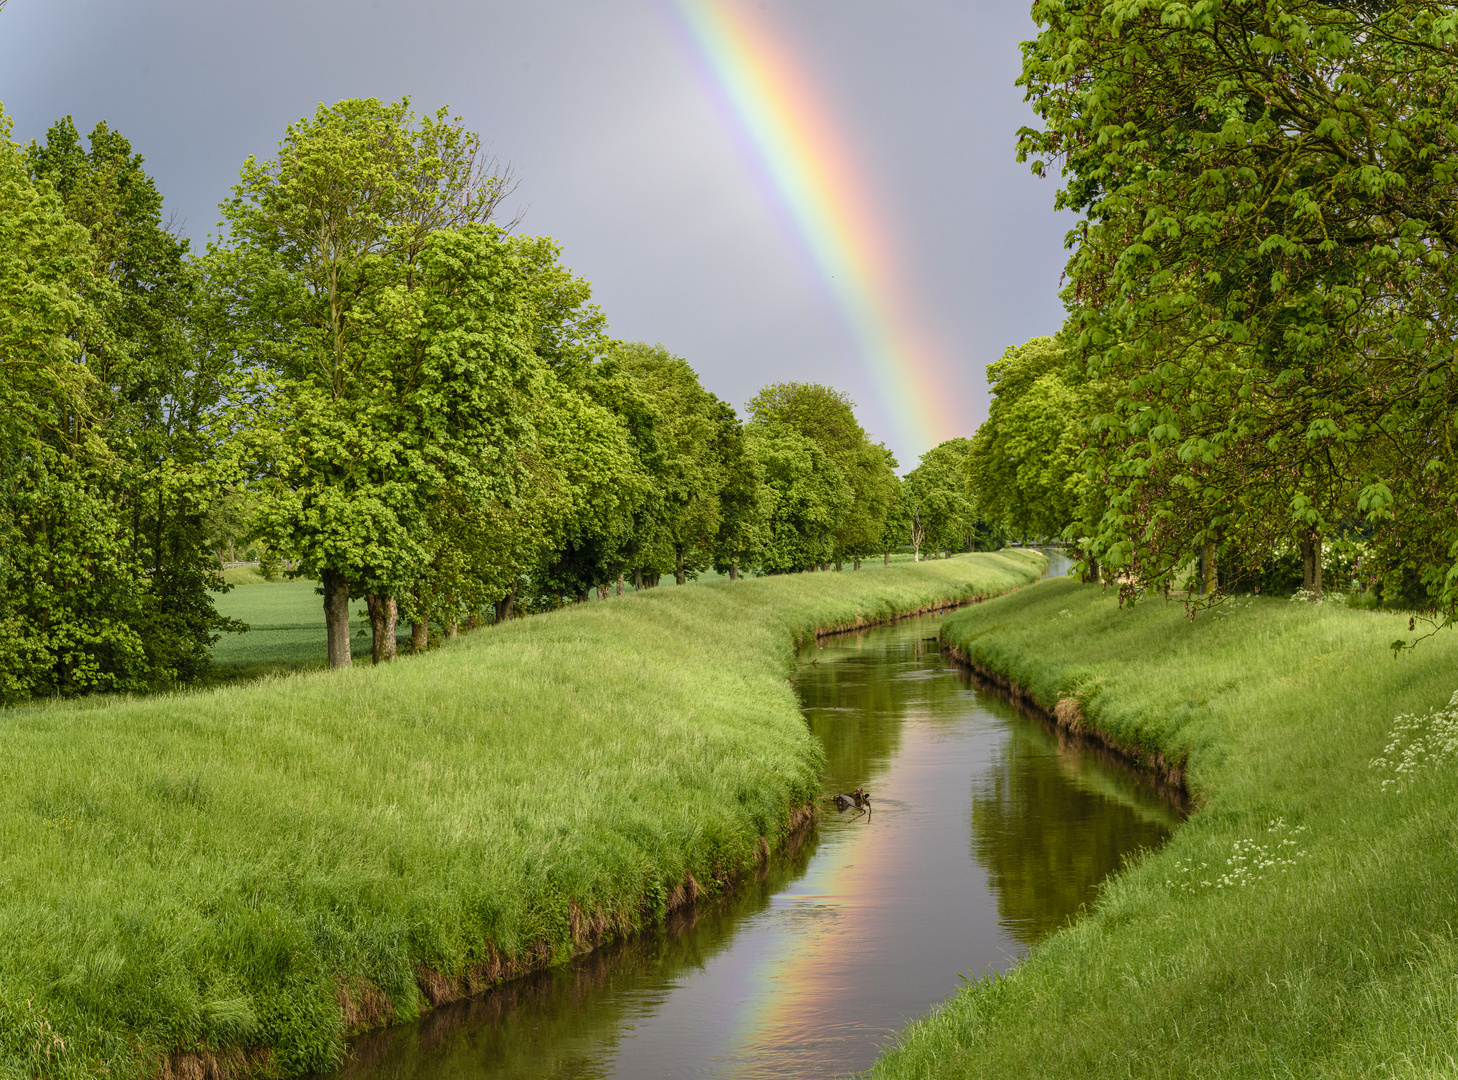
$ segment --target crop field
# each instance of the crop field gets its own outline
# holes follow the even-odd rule
[[[1394,658],[1388,643],[1407,634],[1409,617],[1282,601],[1239,597],[1189,620],[1180,605],[1151,600],[1121,611],[1112,593],[1066,581],[1051,581],[949,617],[942,634],[981,664],[1028,688],[1045,708],[1076,698],[1085,721],[1121,742],[1183,761],[1199,810],[1169,843],[1111,880],[1091,915],[1051,938],[1004,977],[973,983],[934,1015],[910,1027],[871,1073],[875,1078],[986,1077],[1452,1077],[1458,1007],[1458,712],[1447,707],[1458,686],[1458,637],[1445,632]]]
[[[485,629],[392,665],[267,677],[250,684],[86,707],[55,705],[0,713],[0,813],[0,1075],[144,1077],[214,1067],[292,1075],[337,1063],[348,1031],[416,1016],[433,1002],[481,988],[512,972],[567,960],[596,943],[662,918],[671,905],[722,887],[784,840],[795,812],[819,792],[820,754],[788,682],[795,640],[810,633],[1007,590],[1036,578],[1043,556],[1008,551],[860,573],[804,574],[687,588],[664,587]],[[309,585],[240,587],[239,602],[285,588],[303,613]]]

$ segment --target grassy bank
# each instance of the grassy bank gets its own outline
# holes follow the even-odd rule
[[[88,708],[40,707],[0,716],[0,1075],[185,1075],[202,1061],[288,1074],[335,1063],[348,1031],[415,1016],[425,1007],[527,968],[560,961],[646,922],[758,861],[818,789],[819,754],[787,682],[796,637],[1012,587],[1036,576],[1039,555],[977,555],[868,573],[819,574],[651,591],[494,627],[386,668],[300,674],[237,687]]]
[[[1154,601],[1120,612],[1111,593],[1055,580],[950,617],[942,634],[979,663],[1027,688],[1045,709],[1074,698],[1084,720],[1121,743],[1185,762],[1185,779],[1201,808],[1171,841],[1113,880],[1090,916],[1051,939],[1005,977],[971,984],[933,1016],[913,1025],[872,1070],[873,1077],[1421,1077],[1458,1075],[1458,892],[1458,719],[1418,724],[1388,753],[1396,717],[1445,707],[1458,685],[1458,634],[1442,634],[1394,660],[1387,646],[1407,630],[1407,617],[1269,600],[1231,602],[1190,622],[1178,605]],[[1408,745],[1410,768],[1371,765],[1374,759],[1401,760]]]
[[[208,681],[214,684],[234,683],[265,676],[327,667],[327,633],[318,584],[310,580],[269,580],[260,573],[256,565],[244,564],[225,568],[222,577],[235,588],[214,598],[219,614],[248,623],[249,632],[222,635],[212,650],[214,666]],[[354,653],[367,655],[370,648],[370,628],[362,600],[351,605],[351,634]],[[690,580],[690,584],[708,584],[729,579],[709,569]],[[409,650],[410,626],[402,623],[396,634],[400,649]],[[864,561],[861,573],[886,569],[880,557]],[[890,567],[912,563],[911,554],[892,554]],[[672,586],[672,577],[667,577],[659,588]],[[590,602],[598,602],[595,592],[589,595]]]

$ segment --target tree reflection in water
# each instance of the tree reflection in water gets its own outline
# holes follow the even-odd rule
[[[1031,717],[1009,726],[1009,737],[987,769],[973,778],[970,831],[972,857],[987,870],[1003,926],[1018,943],[1029,947],[1065,924],[1096,899],[1101,882],[1141,851],[1160,846],[1182,819],[1179,812],[1147,779],[1122,765],[1113,755],[1056,731]],[[1050,759],[1056,760],[1058,768],[1048,768]]]

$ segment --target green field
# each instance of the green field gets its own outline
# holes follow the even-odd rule
[[[214,677],[220,681],[252,678],[302,669],[323,669],[327,664],[327,637],[322,602],[316,583],[308,580],[272,582],[256,579],[215,597],[215,606],[221,615],[241,620],[251,627],[246,633],[224,634],[213,648]],[[368,620],[363,614],[363,601],[352,604],[351,642],[354,653],[368,660],[371,640]],[[408,647],[410,629],[406,625],[396,634],[400,647]]]
[[[267,581],[252,564],[243,564],[223,570],[224,580],[235,587],[213,599],[220,615],[241,620],[250,626],[249,632],[224,634],[212,649],[214,668],[210,682],[226,683],[300,670],[323,669],[327,664],[327,639],[321,596],[314,581]],[[371,638],[362,600],[352,603],[351,632],[353,653],[368,660]],[[402,624],[397,630],[397,646],[403,651],[409,650],[409,626]],[[728,579],[708,569],[690,583],[707,584]],[[863,562],[862,572],[886,569],[879,558]],[[910,554],[894,553],[891,557],[891,567],[911,562]],[[667,576],[658,588],[672,587],[672,578]],[[591,593],[588,600],[596,601],[596,593]],[[625,586],[625,594],[631,591],[631,583]]]
[[[977,661],[1029,688],[1045,707],[1074,696],[1088,721],[1121,741],[1184,760],[1200,809],[1172,840],[1111,881],[1091,915],[1055,936],[1004,977],[971,984],[935,1015],[912,1026],[872,1072],[874,1078],[1015,1077],[1435,1077],[1458,1073],[1458,713],[1417,723],[1391,743],[1399,714],[1425,714],[1448,703],[1458,685],[1458,636],[1443,633],[1395,659],[1387,646],[1407,631],[1408,617],[1272,600],[1234,599],[1189,621],[1180,605],[1151,601],[1120,611],[1113,593],[1055,580],[949,617],[942,633]]]
[[[1003,552],[862,573],[812,574],[655,590],[491,627],[392,665],[264,678],[248,685],[80,707],[61,704],[9,711],[0,738],[0,1076],[133,1076],[196,1070],[213,1055],[230,1067],[294,1074],[337,1062],[348,1030],[415,1016],[432,1000],[484,986],[507,971],[566,960],[600,940],[655,921],[696,886],[711,892],[784,838],[793,813],[819,792],[820,753],[787,680],[798,636],[1022,585],[1042,569],[1041,555]],[[304,609],[309,586],[252,586],[233,595],[289,595]]]

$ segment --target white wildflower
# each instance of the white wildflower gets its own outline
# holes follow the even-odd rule
[[[1435,710],[1423,716],[1404,714],[1396,717],[1382,755],[1370,761],[1370,767],[1389,774],[1382,779],[1382,790],[1404,790],[1422,773],[1431,771],[1453,758],[1458,751],[1458,692],[1455,692],[1446,707]]]
[[[1269,822],[1266,832],[1274,838],[1264,841],[1248,838],[1234,840],[1231,853],[1225,862],[1225,869],[1212,881],[1202,873],[1208,869],[1208,863],[1181,862],[1176,864],[1176,879],[1166,881],[1169,887],[1191,892],[1203,888],[1242,888],[1256,886],[1275,874],[1284,874],[1307,854],[1297,839],[1307,830],[1305,825],[1290,829],[1282,816]]]

